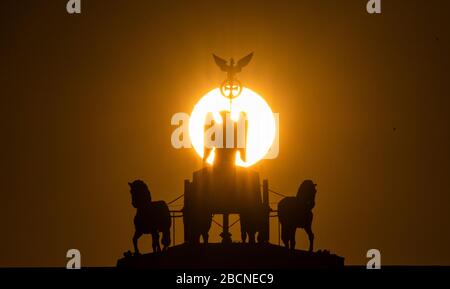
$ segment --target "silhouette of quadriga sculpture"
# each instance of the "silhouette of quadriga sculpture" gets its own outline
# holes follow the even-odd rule
[[[231,243],[228,220],[229,214],[240,214],[242,242],[246,242],[248,236],[250,243],[254,243],[256,233],[260,231],[260,224],[265,223],[259,220],[264,217],[268,218],[268,210],[264,210],[261,198],[261,190],[258,173],[246,168],[236,167],[235,162],[238,155],[245,161],[245,147],[237,148],[237,122],[230,122],[228,113],[224,111],[220,113],[222,118],[222,145],[213,149],[205,147],[204,156],[204,167],[193,174],[193,181],[185,180],[185,189],[183,215],[185,242],[190,243],[198,243],[201,235],[204,242],[208,243],[208,232],[211,226],[212,214],[223,214],[223,231],[220,235],[223,243]],[[234,125],[234,146],[228,147],[226,139],[227,123]],[[214,152],[214,161],[212,165],[207,164],[207,158]],[[267,241],[268,237],[261,238],[258,233],[258,241]],[[242,112],[241,117],[246,117]]]
[[[281,200],[278,205],[278,214],[281,225],[281,237],[284,244],[287,248],[295,249],[295,236],[296,228],[303,228],[307,234],[309,239],[309,251],[312,252],[313,250],[314,235],[312,231],[312,225],[313,215],[312,210],[315,205],[316,185],[310,180],[305,180],[299,187],[296,197],[286,197]]]
[[[171,242],[170,237],[171,218],[168,206],[164,201],[156,201],[152,202],[151,198],[151,194],[146,184],[141,180],[136,180],[129,184],[132,201],[132,206],[137,209],[137,211],[134,219],[135,231],[133,238],[133,243],[136,256],[140,254],[138,247],[138,239],[144,234],[151,234],[152,238],[152,247],[154,252],[160,252],[161,250],[159,237],[159,233],[162,232],[162,237],[163,251],[167,249]]]

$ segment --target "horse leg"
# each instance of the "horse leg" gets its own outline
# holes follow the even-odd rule
[[[202,234],[203,242],[204,244],[208,244],[209,235],[208,232],[203,232]]]
[[[243,243],[245,244],[247,240],[247,233],[246,231],[241,229],[241,237],[242,243]]]
[[[159,233],[157,232],[153,232],[152,234],[151,232],[152,240],[152,246],[153,252],[157,252],[161,251],[160,245],[159,242]]]
[[[160,241],[160,236],[158,231],[156,234],[157,241],[156,243],[157,247],[157,251],[160,252],[161,252]]]
[[[199,244],[200,242],[200,238],[202,234],[202,233],[195,232],[193,235],[192,240],[192,244]]]
[[[314,235],[311,228],[311,224],[309,224],[305,229],[306,232],[308,236],[309,240],[309,252],[313,252],[313,245],[314,239]]]
[[[245,223],[245,219],[244,221],[241,215],[240,217],[240,225],[241,237],[242,243],[244,243],[245,244],[247,240],[247,228]]]
[[[285,225],[282,224],[281,229],[281,238],[286,248],[289,248],[289,235],[288,230]]]
[[[166,248],[170,246],[171,239],[170,238],[170,229],[166,230],[165,229],[162,233],[162,237],[163,251],[165,251],[168,249]]]
[[[157,247],[156,244],[155,237],[155,233],[151,233],[152,241],[152,248],[153,252],[156,252]]]
[[[140,255],[140,253],[138,247],[138,240],[142,235],[142,233],[137,231],[135,231],[132,241],[133,241],[134,251],[135,251],[135,255]]]
[[[256,237],[255,239],[256,233],[256,232],[252,230],[248,232],[249,240],[249,244],[255,244],[256,242]]]
[[[296,232],[296,228],[292,228],[294,229],[291,229],[289,233],[290,249],[294,250],[296,245],[295,236]]]

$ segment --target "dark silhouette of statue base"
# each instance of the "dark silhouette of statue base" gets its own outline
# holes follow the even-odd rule
[[[228,244],[219,243],[199,244],[194,245],[184,244],[170,247],[167,251],[160,253],[153,253],[137,256],[127,256],[117,261],[117,267],[122,268],[155,269],[272,269],[325,268],[339,268],[344,266],[344,258],[333,254],[327,251],[310,252],[301,250],[293,250],[269,243],[253,244],[234,243]]]
[[[151,202],[150,194],[144,182],[138,180],[130,184],[132,197],[132,205],[138,209],[135,219],[136,234],[133,239],[136,255],[128,251],[117,263],[117,267],[128,268],[182,269],[286,269],[309,268],[335,268],[344,266],[344,258],[333,254],[326,250],[313,252],[312,211],[315,204],[316,186],[312,181],[306,180],[300,186],[296,197],[287,197],[281,200],[278,205],[279,220],[282,227],[282,240],[287,248],[268,243],[267,239],[255,239],[255,232],[259,227],[261,211],[256,210],[256,214],[245,215],[246,210],[241,212],[241,243],[233,243],[230,235],[228,240],[221,243],[208,243],[208,234],[211,224],[211,215],[209,211],[203,211],[194,206],[185,206],[184,213],[185,217],[185,243],[168,248],[170,241],[169,229],[171,225],[169,211],[165,202]],[[309,251],[295,250],[295,231],[297,227],[304,228],[308,234],[310,242]],[[140,256],[137,244],[137,238],[144,233],[153,234],[153,252]],[[162,241],[164,246],[163,250],[159,249],[159,232],[163,233]],[[264,191],[267,191],[267,182],[263,182]],[[205,244],[200,244],[199,239],[201,235]],[[186,181],[186,186],[191,186],[192,182]],[[187,202],[192,205],[197,202]],[[226,236],[221,236],[226,240]]]

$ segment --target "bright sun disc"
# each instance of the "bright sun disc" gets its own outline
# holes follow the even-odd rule
[[[254,164],[263,158],[269,150],[275,138],[275,119],[271,109],[262,97],[253,91],[244,87],[241,94],[232,100],[232,105],[231,118],[236,119],[240,112],[244,112],[247,117],[248,123],[246,145],[246,162],[239,157],[236,158],[236,165],[244,167],[248,167]],[[204,150],[204,126],[208,113],[212,113],[215,117],[222,111],[230,111],[230,99],[221,95],[219,87],[204,95],[195,106],[191,114],[189,122],[189,134],[192,145],[199,156],[203,158]],[[212,164],[214,160],[211,153],[208,163]]]

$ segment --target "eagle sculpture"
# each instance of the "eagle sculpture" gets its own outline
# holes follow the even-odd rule
[[[220,68],[222,71],[227,72],[227,80],[230,81],[235,80],[235,75],[242,70],[242,68],[246,66],[251,60],[253,55],[253,52],[242,58],[235,64],[233,57],[229,60],[229,65],[227,60],[221,58],[214,54],[213,55],[215,62]]]

